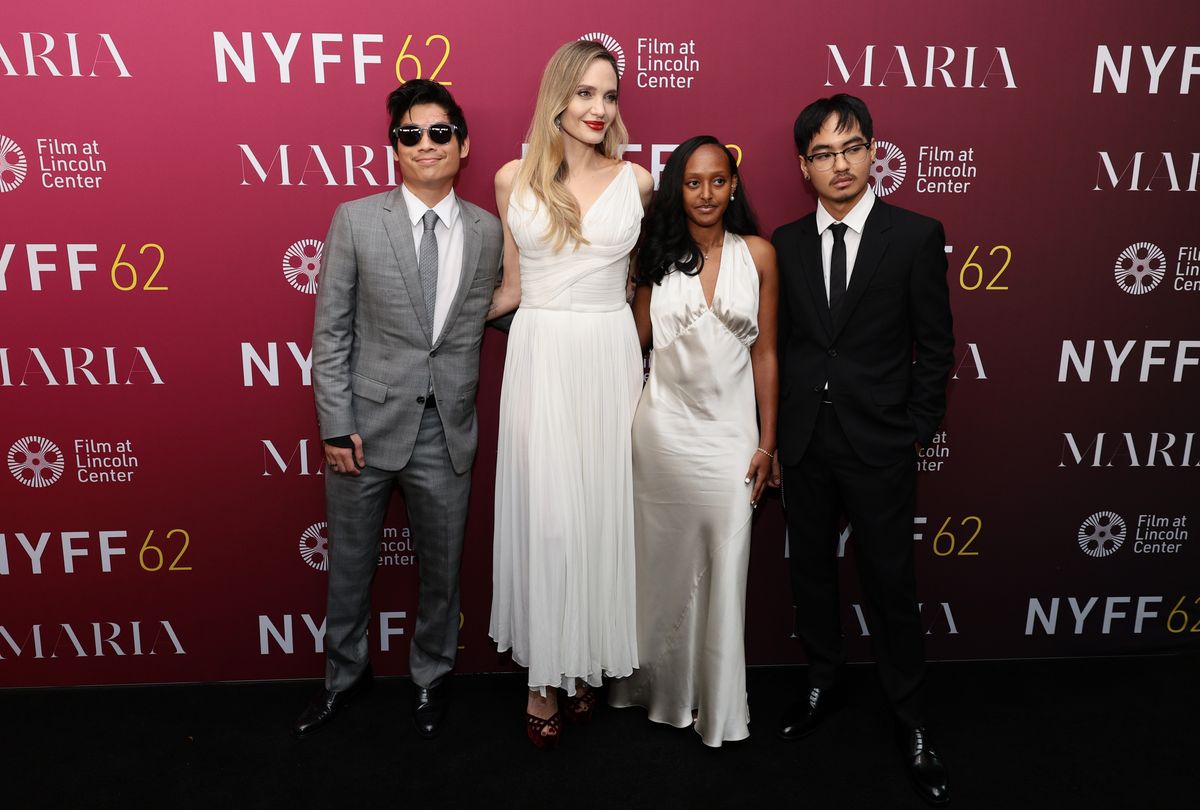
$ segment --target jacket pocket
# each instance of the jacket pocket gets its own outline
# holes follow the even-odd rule
[[[386,401],[389,387],[385,384],[352,372],[351,377],[351,386],[353,394],[368,400],[381,404]]]

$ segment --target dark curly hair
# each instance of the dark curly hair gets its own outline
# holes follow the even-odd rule
[[[647,216],[642,245],[638,257],[636,280],[638,284],[660,284],[668,273],[678,271],[690,275],[698,275],[704,264],[703,254],[691,235],[683,205],[683,176],[688,159],[701,146],[710,145],[718,147],[727,155],[731,177],[738,177],[736,161],[729,149],[712,135],[701,135],[689,139],[676,148],[667,162],[660,177],[659,187]],[[724,230],[739,235],[758,235],[758,224],[746,197],[745,184],[739,179],[739,185],[723,216]]]

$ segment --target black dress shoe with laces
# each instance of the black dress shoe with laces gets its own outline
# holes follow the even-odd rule
[[[293,732],[300,737],[306,736],[320,729],[333,719],[337,713],[344,709],[368,690],[373,676],[369,664],[358,679],[346,690],[332,691],[322,688],[294,723]]]
[[[417,686],[413,713],[415,725],[418,733],[423,739],[430,739],[436,736],[441,729],[448,707],[448,684],[444,680],[441,684],[431,687],[423,687]]]
[[[782,740],[793,741],[805,737],[814,732],[832,711],[839,697],[831,687],[821,688],[814,687],[809,689],[806,694],[789,708],[781,718],[778,728],[778,735]]]
[[[917,794],[928,803],[935,806],[945,806],[950,802],[947,780],[947,772],[937,753],[933,749],[926,728],[920,727],[913,729],[905,729],[901,736],[902,751],[910,779]]]

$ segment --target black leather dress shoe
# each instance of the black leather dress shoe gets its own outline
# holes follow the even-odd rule
[[[917,794],[928,803],[935,806],[943,806],[948,804],[950,800],[948,791],[947,772],[937,753],[933,749],[927,731],[923,727],[914,729],[907,729],[902,732],[902,750],[910,779]]]
[[[296,735],[302,737],[317,731],[333,719],[336,714],[347,707],[354,700],[366,692],[372,680],[372,672],[369,664],[359,678],[346,690],[332,691],[322,688],[294,723],[293,731]]]
[[[781,718],[778,729],[778,735],[782,740],[792,741],[800,739],[814,732],[832,711],[839,697],[832,688],[814,688],[809,689],[807,693],[787,710]]]
[[[441,729],[448,707],[448,684],[444,682],[434,687],[416,687],[416,693],[413,714],[415,725],[418,733],[422,738],[430,739],[436,736]]]

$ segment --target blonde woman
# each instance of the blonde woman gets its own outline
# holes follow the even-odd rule
[[[629,259],[653,185],[647,171],[618,158],[627,136],[618,108],[619,80],[614,57],[597,42],[573,42],[559,48],[545,68],[529,133],[527,157],[504,166],[496,176],[497,205],[505,236],[503,281],[493,300],[493,318],[520,306],[511,326],[502,388],[495,510],[494,581],[490,634],[502,652],[511,649],[514,660],[529,669],[526,732],[533,743],[542,749],[556,747],[562,730],[557,689],[567,691],[566,719],[582,722],[589,720],[602,675],[628,676],[637,665],[630,429],[642,383],[642,361],[636,329],[625,295]]]

